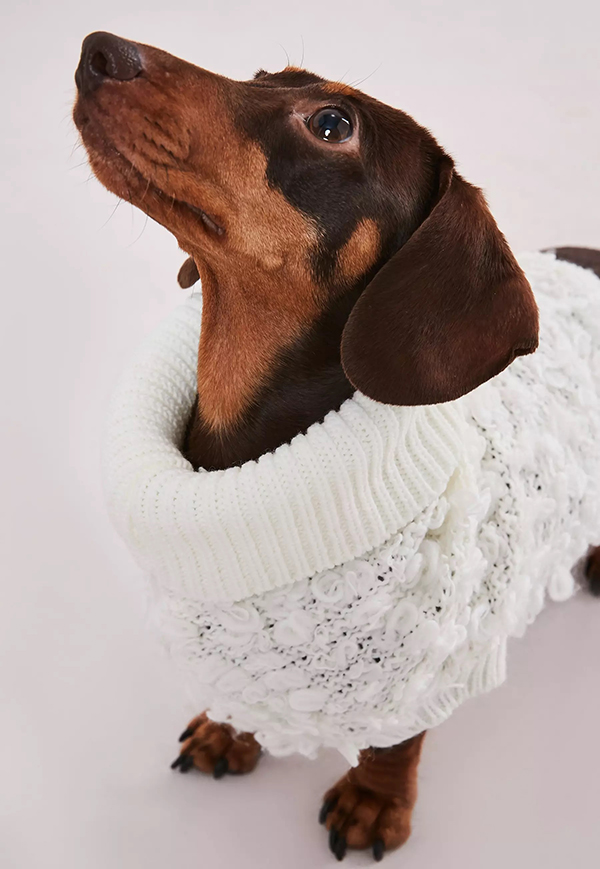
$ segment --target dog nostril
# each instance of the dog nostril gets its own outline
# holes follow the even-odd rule
[[[112,34],[101,32],[97,32],[89,35],[83,42],[80,62],[75,77],[77,85],[80,91],[86,92],[94,91],[105,79],[111,79],[119,81],[129,81],[140,75],[143,70],[142,62],[136,45]]]
[[[109,74],[107,70],[107,61],[105,56],[99,51],[97,51],[91,56],[89,61],[92,71],[97,73],[103,76],[108,76]]]

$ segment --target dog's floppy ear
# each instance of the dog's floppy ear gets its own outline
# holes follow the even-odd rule
[[[196,264],[192,257],[188,257],[179,270],[177,278],[179,284],[182,288],[186,289],[194,285],[199,279],[199,275]]]
[[[465,181],[455,170],[451,158],[441,157],[438,198],[431,212],[399,251],[376,273],[353,308],[342,337],[342,365],[351,384],[374,400],[395,405],[418,405],[439,403],[456,399],[502,371],[516,356],[533,352],[538,345],[538,312],[532,291],[488,209],[481,191]]]

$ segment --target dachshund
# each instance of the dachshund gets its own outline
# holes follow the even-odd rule
[[[234,81],[190,64],[160,50],[101,32],[86,37],[76,75],[78,94],[73,114],[95,175],[109,189],[166,227],[189,256],[177,276],[184,289],[202,281],[203,309],[198,355],[197,398],[181,450],[196,469],[223,469],[252,460],[291,440],[359,390],[377,401],[399,405],[421,405],[453,400],[494,376],[519,355],[533,352],[537,345],[537,311],[530,288],[478,189],[462,178],[451,159],[429,132],[407,115],[349,86],[292,66],[273,74],[260,69],[250,81]],[[424,732],[395,747],[362,751],[359,762],[325,796],[319,819],[328,827],[330,848],[339,860],[348,848],[371,848],[376,860],[408,840],[417,789],[417,772]],[[262,749],[252,734],[240,733],[203,715],[193,720],[180,737],[184,745],[174,765],[184,772],[194,767],[215,776],[252,771]],[[555,255],[600,273],[600,251],[561,247]],[[587,571],[593,589],[600,594],[600,548],[589,556]]]

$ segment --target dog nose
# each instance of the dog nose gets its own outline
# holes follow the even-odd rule
[[[79,91],[83,93],[93,91],[106,80],[128,81],[139,75],[143,68],[139,53],[135,44],[109,33],[103,32],[94,32],[86,37],[83,42],[80,62],[75,74],[75,80]]]

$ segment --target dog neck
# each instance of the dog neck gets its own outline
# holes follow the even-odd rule
[[[293,277],[284,282],[280,274],[256,273],[241,277],[224,269],[216,270],[199,263],[203,292],[203,312],[198,358],[198,395],[182,451],[195,468],[220,469],[248,461],[276,448],[324,417],[331,410],[336,410],[354,391],[343,372],[340,360],[340,343],[344,325],[361,288],[343,294],[325,307],[318,300],[318,290],[314,285],[294,286]]]

